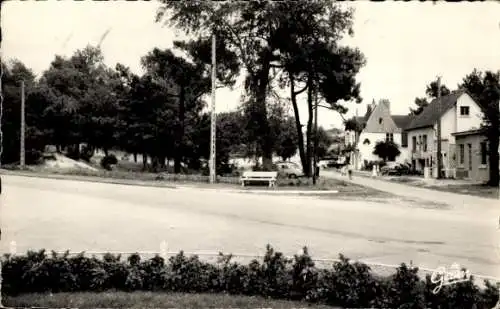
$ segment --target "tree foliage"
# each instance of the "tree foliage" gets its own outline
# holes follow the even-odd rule
[[[396,157],[400,155],[401,153],[397,144],[391,141],[387,140],[383,141],[378,141],[375,145],[373,153],[374,154],[380,157],[382,160],[387,161],[394,161]]]
[[[312,96],[319,93],[332,109],[345,112],[345,108],[337,103],[341,100],[359,99],[359,86],[353,78],[365,61],[358,50],[342,47],[337,44],[344,34],[352,32],[352,11],[342,9],[330,1],[298,2],[253,1],[243,2],[202,2],[168,1],[164,0],[157,17],[158,21],[167,20],[173,25],[189,34],[207,37],[213,33],[232,51],[237,55],[246,72],[245,87],[249,99],[248,104],[252,106],[247,109],[255,136],[260,136],[256,141],[264,160],[264,164],[269,163],[273,151],[274,139],[267,106],[269,97],[272,92],[273,79],[281,74],[281,86],[286,88],[288,77],[294,112],[300,154],[305,171],[308,175],[310,171],[312,121]],[[296,81],[307,84],[309,118],[307,128],[307,143],[304,151],[303,135],[295,98],[300,93],[304,92],[306,87],[297,92],[294,88]]]
[[[437,80],[430,82],[426,87],[426,97],[419,97],[415,98],[414,102],[417,108],[410,108],[410,113],[413,115],[417,115],[421,113],[426,106],[428,106],[433,99],[437,98],[438,94],[438,85]],[[448,96],[451,92],[447,86],[442,83],[440,87],[441,91],[441,96]]]

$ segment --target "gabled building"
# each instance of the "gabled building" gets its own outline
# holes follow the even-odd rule
[[[456,153],[456,139],[453,133],[479,129],[482,123],[483,115],[481,108],[467,92],[463,90],[459,90],[453,92],[449,95],[434,100],[427,106],[423,110],[420,114],[415,116],[407,127],[406,130],[408,136],[411,164],[416,170],[423,171],[425,167],[429,167],[432,172],[433,177],[437,177],[437,124],[440,119],[441,123],[441,153],[443,165],[443,171],[446,177],[456,177],[457,158]]]
[[[377,142],[387,140],[393,141],[398,146],[401,153],[398,157],[394,158],[395,162],[403,163],[409,161],[409,153],[407,149],[408,143],[406,133],[404,130],[410,121],[411,117],[407,115],[391,115],[390,102],[386,100],[382,100],[377,104],[373,103],[367,107],[367,111],[364,117],[355,117],[356,121],[362,125],[363,129],[358,138],[356,147],[358,151],[352,154],[354,169],[362,169],[368,162],[382,160],[377,155],[373,154],[374,148]],[[351,132],[351,141],[353,133],[355,132]]]

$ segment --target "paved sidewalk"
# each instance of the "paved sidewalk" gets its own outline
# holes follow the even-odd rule
[[[472,206],[475,209],[481,208],[495,210],[500,214],[500,200],[491,199],[468,195],[446,192],[434,190],[396,183],[373,178],[369,178],[365,176],[358,176],[354,175],[351,181],[347,176],[343,176],[339,173],[334,171],[323,171],[322,175],[326,177],[330,177],[335,179],[339,179],[378,190],[395,194],[403,197],[447,204],[452,206],[456,209],[470,209]]]

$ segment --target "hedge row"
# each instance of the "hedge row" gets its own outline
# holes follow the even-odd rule
[[[344,307],[411,308],[443,308],[456,309],[464,308],[491,309],[499,299],[498,290],[487,281],[486,288],[480,289],[471,280],[443,287],[436,295],[432,292],[435,287],[428,275],[423,281],[417,275],[418,270],[402,264],[393,276],[385,277],[374,276],[367,265],[358,262],[352,263],[340,254],[340,262],[335,262],[330,270],[316,268],[305,247],[303,254],[288,259],[268,246],[266,254],[262,262],[255,260],[248,265],[244,265],[231,261],[231,255],[220,255],[219,263],[209,263],[201,261],[197,256],[186,257],[182,251],[177,255],[170,258],[167,263],[159,256],[141,262],[140,255],[132,255],[125,261],[121,261],[121,257],[108,254],[101,259],[81,255],[70,257],[67,253],[63,255],[52,253],[49,257],[44,250],[37,252],[29,252],[24,256],[6,256],[3,265],[3,294],[10,295],[38,292],[54,292],[91,291],[98,292],[110,290],[135,291],[139,290],[199,293],[223,293],[270,297],[280,299],[298,300]]]

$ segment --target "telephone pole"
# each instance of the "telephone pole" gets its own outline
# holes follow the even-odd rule
[[[314,122],[314,133],[315,131],[314,138],[314,142],[313,163],[313,185],[316,185],[316,181],[318,176],[317,173],[317,168],[318,140],[318,95],[316,91],[315,96],[315,101]]]
[[[441,104],[440,100],[441,96],[441,78],[442,77],[438,76],[437,81],[437,112],[438,116],[437,125],[437,173],[437,179],[441,179],[442,162],[441,147]]]
[[[209,164],[210,174],[210,183],[216,183],[216,111],[215,107],[216,101],[216,55],[216,41],[215,32],[212,35],[212,54],[211,83],[212,81],[211,98],[212,102],[211,109],[211,129],[210,152],[210,160]]]
[[[21,81],[21,112],[20,143],[20,165],[21,169],[24,169],[25,165],[25,86],[24,81]]]

